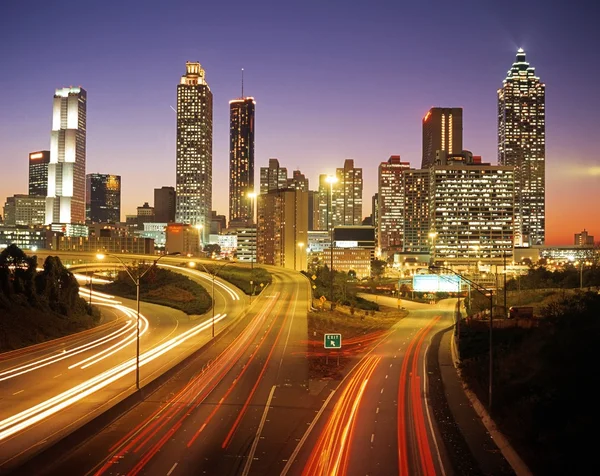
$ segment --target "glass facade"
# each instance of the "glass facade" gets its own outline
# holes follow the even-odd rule
[[[46,197],[48,188],[48,165],[50,162],[50,151],[44,150],[46,151],[40,151],[29,153],[29,195],[41,196]]]
[[[526,62],[525,52],[519,48],[516,59],[503,82],[503,86],[498,91],[498,164],[515,168],[515,245],[522,246],[542,245],[545,241],[545,86],[535,74],[535,69]]]
[[[86,177],[86,220],[93,223],[115,223],[120,222],[121,202],[121,177],[117,175],[101,174],[88,174]]]
[[[253,97],[247,97],[230,101],[230,144],[229,175],[229,222],[248,223],[253,222],[254,213],[253,208],[253,199],[247,195],[254,192],[254,143],[255,121],[255,102]]]

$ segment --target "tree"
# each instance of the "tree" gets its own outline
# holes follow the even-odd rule
[[[371,261],[371,274],[373,278],[380,279],[383,275],[385,270],[386,264],[386,262],[382,260],[376,259]]]

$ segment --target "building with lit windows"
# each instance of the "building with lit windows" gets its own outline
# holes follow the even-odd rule
[[[86,218],[88,222],[99,223],[115,223],[120,222],[121,210],[121,177],[118,175],[102,174],[86,174]]]
[[[176,223],[169,223],[166,228],[166,234],[165,251],[168,253],[175,253],[179,252],[183,255],[191,254],[192,255],[198,255],[201,248],[201,236],[197,227],[188,224]]]
[[[287,187],[290,188],[304,191],[308,193],[309,187],[309,179],[302,174],[300,170],[294,170],[292,173],[292,177],[287,179]]]
[[[264,264],[279,266],[299,271],[307,268],[308,224],[308,193],[300,190],[276,190],[258,196],[257,261]]]
[[[82,87],[69,87],[55,90],[53,106],[50,159],[48,166],[48,180],[46,206],[46,224],[59,223],[65,224],[76,223],[85,223],[85,217],[86,125],[86,113],[87,93]]]
[[[3,223],[0,227],[0,250],[14,244],[23,250],[30,250],[35,251],[39,249],[52,249],[53,240],[58,234],[45,227],[21,226],[23,225],[9,226]]]
[[[333,183],[332,207],[332,220],[333,226],[354,225],[360,225],[362,222],[362,197],[363,187],[362,168],[354,168],[354,160],[350,159],[346,159],[343,168],[337,168],[336,171],[337,182]]]
[[[409,162],[402,162],[399,155],[395,155],[390,157],[387,161],[380,164],[378,169],[377,218],[377,237],[378,249],[386,256],[388,252],[401,251],[403,246],[404,229],[405,203],[403,177],[403,171],[410,168]]]
[[[50,162],[50,151],[46,150],[29,153],[29,195],[40,196],[47,197],[48,181],[48,166]]]
[[[593,246],[594,244],[594,236],[590,235],[585,229],[580,233],[574,234],[574,244],[578,246]]]
[[[472,154],[466,150],[459,154],[448,155],[440,154],[437,164],[429,169],[430,179],[429,208],[430,212],[430,232],[434,233],[432,255],[435,261],[450,259],[461,260],[480,260],[502,258],[504,253],[512,257],[514,209],[514,175],[513,168],[508,166],[494,166],[483,163],[474,163]]]
[[[462,108],[450,108],[432,107],[424,117],[422,123],[422,161],[421,168],[426,169],[435,163],[436,153],[439,149],[450,154],[462,152],[463,143],[463,112]]]
[[[370,277],[371,271],[371,266],[372,254],[370,250],[363,248],[333,248],[333,270],[347,273],[351,270],[355,272],[358,279]],[[331,259],[331,249],[328,248],[323,251],[323,263],[330,267]]]
[[[154,189],[154,212],[156,223],[169,223],[175,221],[176,201],[176,193],[174,187],[164,186],[163,187]]]
[[[251,96],[229,101],[230,109],[230,148],[229,171],[229,222],[244,224],[252,223],[254,218],[253,199],[247,195],[254,192],[254,144],[255,122],[255,100]]]
[[[212,205],[212,143],[213,121],[213,100],[212,93],[205,79],[205,72],[200,63],[192,62],[186,62],[186,75],[181,77],[180,83],[177,87],[176,200],[176,222],[194,226],[201,225],[202,232],[207,238],[210,231],[210,225]]]
[[[241,262],[253,263],[258,262],[257,247],[257,227],[241,227],[236,229],[235,233],[236,239],[235,238],[236,246],[236,259]]]
[[[281,167],[277,158],[270,158],[268,167],[260,167],[260,194],[265,194],[271,191],[286,189],[288,186],[288,181],[287,168]]]
[[[46,197],[42,196],[36,196],[17,194],[12,197],[8,197],[4,206],[4,223],[7,225],[27,226],[36,225],[44,225],[46,216]]]
[[[329,217],[330,209],[329,211],[330,206],[329,201],[330,185],[327,181],[327,174],[319,174],[319,184],[317,193],[318,195],[318,214],[319,212],[318,230],[326,231],[329,230],[329,226],[330,216]]]
[[[403,235],[403,252],[418,254],[429,253],[430,247],[429,236],[430,228],[429,221],[430,223],[429,209],[430,177],[428,169],[409,169],[403,171],[404,216]]]
[[[525,52],[519,48],[516,59],[503,82],[503,86],[498,91],[498,165],[514,167],[515,191],[515,244],[524,246],[543,245],[545,241],[545,86],[536,75],[535,70],[526,60]]]

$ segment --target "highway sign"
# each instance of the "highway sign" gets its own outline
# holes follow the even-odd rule
[[[324,348],[327,349],[341,349],[342,343],[342,338],[341,334],[337,333],[332,333],[328,334],[324,334]]]

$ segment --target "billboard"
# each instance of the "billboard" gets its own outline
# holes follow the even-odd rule
[[[413,290],[417,292],[460,292],[460,277],[455,275],[447,275],[427,274],[419,275],[417,274],[413,276]]]

